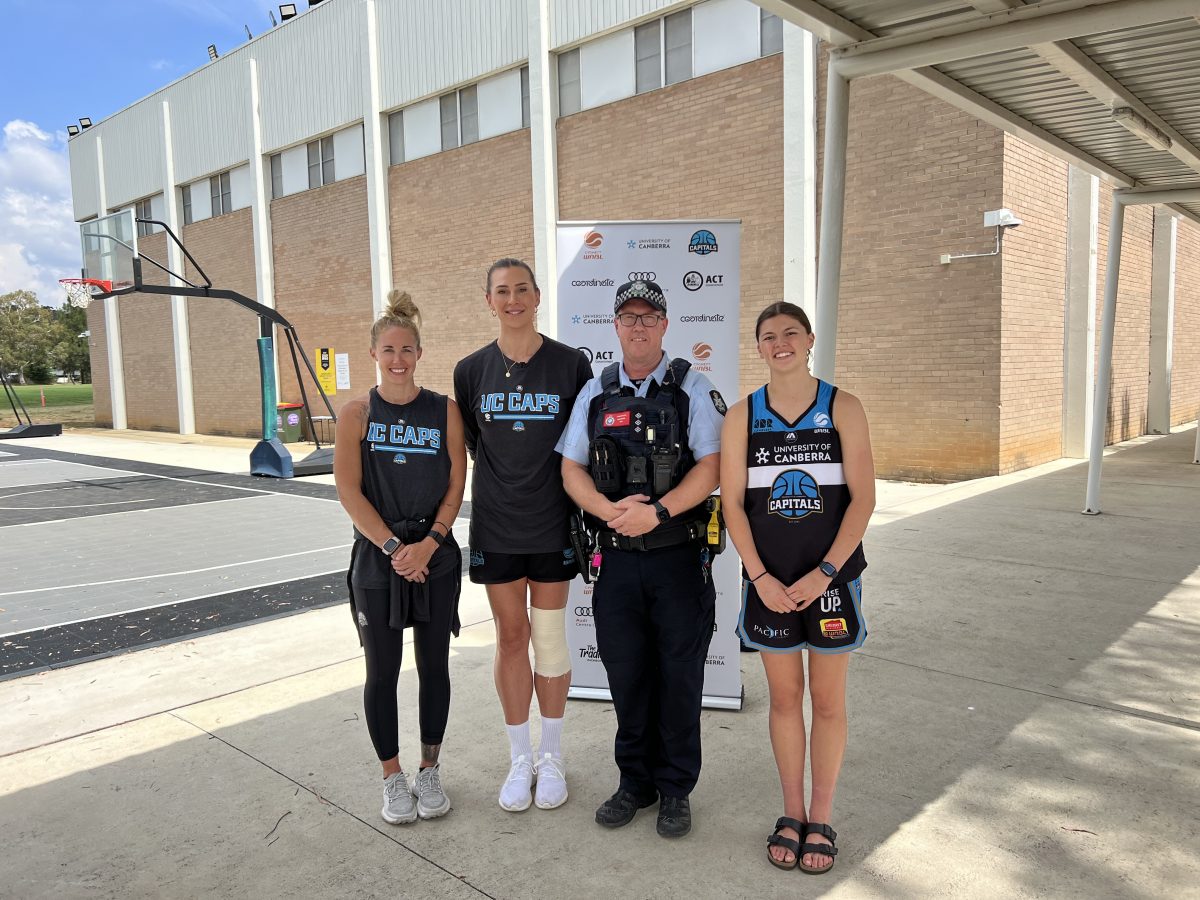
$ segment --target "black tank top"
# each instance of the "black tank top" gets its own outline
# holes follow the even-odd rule
[[[367,432],[361,443],[362,492],[395,534],[405,543],[416,542],[424,537],[449,486],[451,463],[446,444],[447,396],[422,388],[410,403],[399,405],[386,402],[373,387],[369,393]],[[391,568],[385,555],[375,552],[355,552],[351,575],[355,587],[386,588],[391,583]],[[457,548],[450,536],[430,560],[430,574],[437,574],[444,565],[453,565],[452,557]],[[365,540],[356,528],[355,539]]]
[[[748,405],[747,480],[744,503],[756,549],[767,570],[788,585],[812,570],[822,561],[835,540],[851,498],[844,476],[840,437],[833,424],[833,403],[838,388],[821,380],[812,406],[794,423],[789,423],[770,407],[766,385],[751,393]],[[842,566],[834,582],[840,584],[855,580],[867,566],[861,542]]]

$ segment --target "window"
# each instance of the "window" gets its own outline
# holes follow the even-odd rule
[[[459,146],[458,117],[458,100],[456,91],[440,96],[441,133],[442,137],[441,146],[442,150],[454,149]]]
[[[476,86],[472,85],[459,90],[460,138],[463,145],[478,141],[478,106]]]
[[[765,9],[760,9],[760,56],[766,56],[783,51],[783,24],[780,16],[768,13]]]
[[[183,213],[183,221],[184,225],[189,225],[193,223],[193,215],[191,191],[191,185],[184,185],[181,190]]]
[[[522,127],[529,128],[531,123],[530,102],[530,75],[528,66],[524,66],[520,70],[522,120]]]
[[[149,219],[153,217],[151,200],[149,198],[139,201],[135,205],[135,219]],[[153,233],[154,229],[152,225],[138,221],[137,223],[137,231],[138,237],[144,237]]]
[[[332,183],[335,179],[334,168],[334,142],[331,136],[307,143],[307,155],[309,182],[309,189]]]
[[[271,193],[272,199],[276,199],[282,197],[284,193],[283,188],[282,154],[275,154],[270,157]]]
[[[635,32],[636,80],[636,93],[642,93],[660,88],[662,84],[661,20],[655,20],[636,27]]]
[[[230,173],[226,172],[213,176],[209,179],[212,211],[213,217],[232,212],[231,196]]]
[[[665,17],[665,84],[674,84],[692,77],[692,11],[688,9]]]
[[[579,112],[581,108],[580,49],[577,48],[558,55],[559,115],[564,116]]]
[[[401,110],[388,115],[389,149],[389,165],[395,165],[404,161],[404,143],[403,114]]]

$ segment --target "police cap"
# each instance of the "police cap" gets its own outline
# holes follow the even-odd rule
[[[662,313],[667,314],[666,299],[660,286],[653,279],[655,273],[630,273],[631,280],[621,285],[616,294],[614,309],[614,313],[619,311],[626,302],[637,299],[641,299]]]

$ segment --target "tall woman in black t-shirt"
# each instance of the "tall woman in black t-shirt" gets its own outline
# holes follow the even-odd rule
[[[393,290],[383,315],[372,326],[370,353],[379,365],[380,383],[365,396],[348,402],[338,418],[334,473],[340,501],[354,523],[354,540],[349,576],[352,606],[366,658],[365,719],[385,777],[382,818],[393,825],[442,816],[451,808],[442,786],[439,759],[450,703],[449,640],[459,630],[458,607],[461,579],[461,554],[451,531],[464,494],[466,458],[461,414],[453,400],[418,386],[414,377],[421,354],[418,311],[408,294]],[[406,627],[412,627],[419,680],[420,768],[411,785],[400,764],[396,694]]]
[[[501,807],[509,811],[560,806],[568,798],[560,739],[571,668],[565,638],[565,609],[569,582],[577,570],[568,535],[569,501],[562,486],[559,456],[553,450],[568,420],[576,395],[591,376],[590,364],[581,352],[538,333],[535,318],[541,295],[531,268],[517,259],[502,259],[490,267],[484,292],[491,314],[499,322],[499,337],[461,361],[454,370],[454,394],[463,413],[467,447],[474,460],[471,509],[471,581],[485,585],[497,630],[495,677],[510,743],[510,770],[498,796]],[[540,744],[535,756],[530,737],[530,707],[535,691],[541,718]],[[528,660],[531,642],[535,653],[532,671]]]
[[[784,810],[768,840],[768,860],[778,867],[818,874],[834,866],[836,833],[830,825],[833,797],[847,741],[846,680],[851,652],[862,644],[867,632],[861,611],[861,572],[867,566],[861,543],[875,504],[874,470],[867,420],[860,400],[811,375],[806,361],[815,339],[803,309],[783,301],[768,306],[758,317],[755,334],[758,351],[769,370],[769,382],[729,409],[722,431],[721,475],[722,497],[728,531],[743,561],[743,604],[739,628],[743,641],[760,649],[770,694],[770,734],[783,792]],[[808,650],[808,688],[812,703],[811,737],[806,741],[804,714],[804,650]],[[805,808],[805,750],[811,761],[811,801]]]

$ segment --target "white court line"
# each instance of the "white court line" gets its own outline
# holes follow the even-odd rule
[[[233,563],[182,571],[159,573],[126,578],[66,585],[57,585],[43,588],[4,592],[0,593],[0,597],[18,596],[49,591],[63,591],[89,587],[149,580],[167,577],[183,576],[253,564],[308,555],[309,554],[349,548],[353,544],[342,544],[329,547],[319,548],[271,557],[246,560]]]
[[[301,579],[331,575],[345,575],[347,568],[340,568],[332,571],[317,572],[290,577],[281,581],[275,581],[203,594],[193,597],[183,597],[131,609],[103,613],[99,615],[80,618],[59,623],[0,634],[0,638],[5,638],[65,626],[130,614],[134,614],[162,607],[193,602],[213,597],[217,597],[246,590],[254,590],[279,585],[286,585]],[[177,640],[199,636],[207,632],[197,632]],[[252,620],[238,624],[251,624],[259,620]],[[291,610],[295,612],[304,610]]]
[[[179,503],[166,506],[156,507],[152,510],[137,509],[106,513],[86,517],[76,516],[61,519],[19,523],[0,527],[15,527],[30,528],[48,525],[60,525],[67,523],[85,521],[89,523],[99,519],[123,515],[140,514],[147,512],[185,510],[204,505],[229,502],[244,502],[265,499],[259,495],[249,497],[232,497],[206,501],[198,501],[187,503]],[[49,509],[59,509],[64,507],[52,507]]]
[[[55,487],[4,495],[0,495],[0,510],[17,511],[38,511],[68,509],[79,509],[135,503],[157,502],[155,498],[151,498],[109,502],[72,505],[59,505],[47,507],[13,507],[4,505],[2,501],[21,496],[26,496],[35,494],[62,491],[64,487]]]

